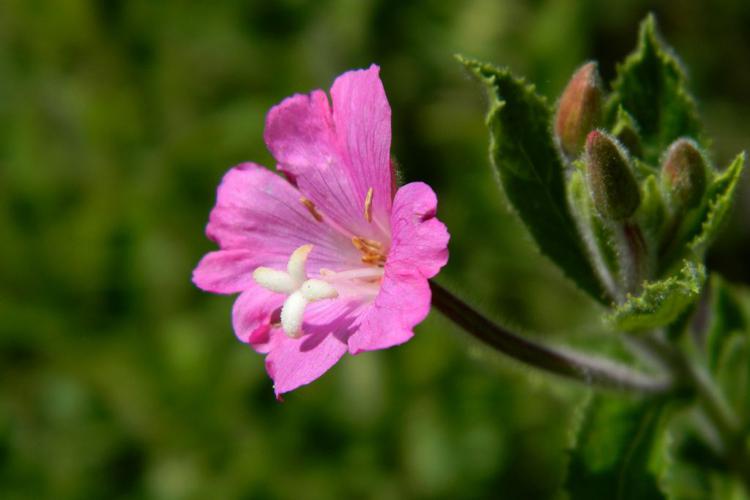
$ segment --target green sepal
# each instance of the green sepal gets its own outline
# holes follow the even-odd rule
[[[666,326],[676,319],[692,304],[699,298],[706,277],[704,265],[697,260],[685,260],[682,268],[676,273],[658,281],[652,281],[644,283],[642,292],[637,296],[628,295],[626,301],[620,305],[609,315],[609,319],[613,326],[619,330],[629,331],[646,330]]]
[[[552,113],[546,100],[535,92],[534,87],[515,77],[508,70],[458,56],[458,60],[481,81],[487,86],[489,97],[489,109],[486,121],[490,132],[490,156],[507,198],[526,226],[541,251],[560,267],[579,287],[601,302],[608,302],[607,293],[597,279],[567,204],[564,179],[564,166],[551,134],[550,126]]]
[[[637,178],[641,181],[647,179],[650,175],[655,175],[659,172],[655,167],[640,160],[635,157],[632,161],[633,166],[633,170]]]
[[[656,176],[652,174],[645,178],[641,186],[642,196],[642,201],[636,216],[638,223],[647,235],[650,241],[659,241],[661,235],[663,230],[667,214],[666,205]]]
[[[631,156],[635,158],[642,158],[643,155],[639,127],[635,120],[622,106],[618,106],[614,124],[611,130],[612,135],[623,145]]]
[[[667,404],[663,400],[637,399],[597,395],[592,398],[584,412],[579,424],[575,443],[570,453],[565,487],[571,499],[582,500],[612,499],[617,500],[645,500],[666,498],[660,489],[658,478],[663,467],[662,451],[666,425],[669,415]]]
[[[658,37],[654,15],[650,15],[641,23],[637,48],[618,66],[617,77],[613,84],[613,91],[607,104],[607,113],[613,123],[619,107],[626,109],[640,127],[644,158],[648,161],[656,163],[662,151],[678,137],[690,137],[699,141],[703,136],[694,101],[686,89],[686,77],[681,65],[669,47]]]

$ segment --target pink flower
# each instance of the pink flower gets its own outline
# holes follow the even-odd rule
[[[414,326],[423,320],[429,311],[431,296],[428,280],[447,262],[448,231],[436,217],[437,198],[427,184],[415,182],[396,189],[390,157],[391,113],[379,75],[379,68],[374,65],[366,70],[350,71],[337,78],[331,90],[332,108],[324,91],[289,97],[268,112],[264,139],[286,179],[250,162],[229,170],[218,189],[217,200],[205,232],[222,249],[206,254],[193,272],[193,282],[204,291],[226,294],[240,293],[233,307],[233,324],[237,337],[266,355],[266,368],[273,381],[277,396],[315,380],[337,362],[348,349],[351,354],[394,346],[412,338]]]

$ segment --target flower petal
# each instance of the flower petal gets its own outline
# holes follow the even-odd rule
[[[217,203],[211,213],[209,223],[206,229],[207,235],[224,249],[244,249],[251,252],[255,266],[284,267],[293,251],[303,245],[312,243],[315,247],[308,262],[312,269],[327,267],[335,270],[348,261],[357,262],[360,256],[345,236],[325,223],[317,220],[301,201],[301,196],[298,190],[283,178],[259,165],[248,163],[232,168],[224,177],[217,193]]]
[[[413,328],[425,318],[429,311],[431,295],[427,279],[435,275],[447,261],[448,255],[447,247],[449,236],[444,224],[435,218],[437,202],[434,192],[425,183],[411,183],[399,189],[394,200],[391,218],[392,244],[385,266],[385,275],[379,292],[372,306],[363,316],[359,330],[348,339],[349,349],[352,354],[367,350],[383,349],[405,342],[413,336]]]
[[[309,383],[318,378],[335,364],[347,350],[347,339],[356,328],[362,305],[357,302],[342,300],[331,300],[310,304],[305,312],[305,319],[303,327],[303,335],[299,338],[291,338],[285,335],[281,329],[273,329],[271,333],[273,346],[266,359],[267,372],[274,381],[274,389],[277,396]]]
[[[348,340],[350,354],[357,354],[364,351],[383,349],[404,343],[413,337],[413,328],[425,318],[429,312],[430,307],[431,293],[426,279],[419,277],[395,277],[386,272],[380,291],[373,305],[366,311],[361,319],[359,328]]]
[[[411,275],[417,272],[424,278],[432,278],[447,263],[449,234],[444,224],[436,218],[437,202],[436,195],[428,185],[421,182],[414,182],[401,187],[396,194],[391,215],[392,241],[385,268],[395,275]]]
[[[388,226],[387,216],[392,198],[390,156],[390,109],[378,76],[379,68],[373,65],[369,70],[351,71],[338,77],[332,88],[333,108],[332,112],[325,94],[319,90],[307,95],[294,95],[271,109],[266,120],[265,139],[267,146],[279,163],[279,167],[293,176],[301,192],[316,204],[321,213],[350,235],[372,238],[383,236],[383,228]],[[365,215],[365,203],[369,188],[373,188],[371,214],[376,223],[369,222]]]
[[[192,280],[194,284],[203,290],[214,293],[229,294],[240,292],[253,284],[252,272],[256,265],[256,260],[249,250],[240,249],[236,250],[223,250],[210,252],[204,256],[193,271]]]
[[[330,90],[333,104],[333,118],[339,141],[342,145],[348,158],[354,186],[359,196],[366,195],[369,189],[373,188],[372,213],[373,219],[380,218],[382,223],[387,224],[393,196],[390,158],[391,136],[391,110],[379,74],[379,67],[373,64],[369,69],[346,72],[337,79]]]
[[[240,341],[251,344],[256,351],[266,354],[272,347],[270,332],[272,328],[272,317],[280,308],[284,300],[284,295],[276,294],[256,285],[251,285],[248,289],[241,293],[234,304],[232,314],[232,321],[235,333]]]

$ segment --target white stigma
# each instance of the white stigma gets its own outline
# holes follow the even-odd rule
[[[289,295],[282,306],[281,315],[282,328],[288,337],[297,338],[301,336],[304,311],[308,303],[320,300],[336,298],[338,294],[337,290],[330,284],[322,280],[316,279],[308,279],[305,269],[305,265],[309,254],[313,250],[313,245],[307,244],[296,249],[291,255],[289,259],[286,272],[265,267],[259,267],[253,273],[253,279],[261,286],[273,292]]]

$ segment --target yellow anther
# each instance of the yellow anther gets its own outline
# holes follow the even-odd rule
[[[375,240],[372,240],[355,236],[351,238],[353,245],[361,252],[366,252],[371,253],[376,252],[380,252],[383,248],[381,243]]]
[[[361,261],[366,264],[381,266],[385,264],[386,257],[383,251],[383,247],[381,243],[377,241],[355,236],[356,237],[352,237],[352,243],[357,250],[362,254]]]
[[[385,257],[381,254],[367,254],[362,256],[361,261],[366,264],[369,264],[379,266],[383,266],[385,263]]]
[[[300,201],[316,221],[321,222],[323,221],[322,215],[318,212],[313,202],[305,197],[300,197]]]
[[[364,206],[364,217],[368,223],[372,221],[372,216],[371,211],[373,196],[373,189],[374,188],[370,187],[366,195]]]

